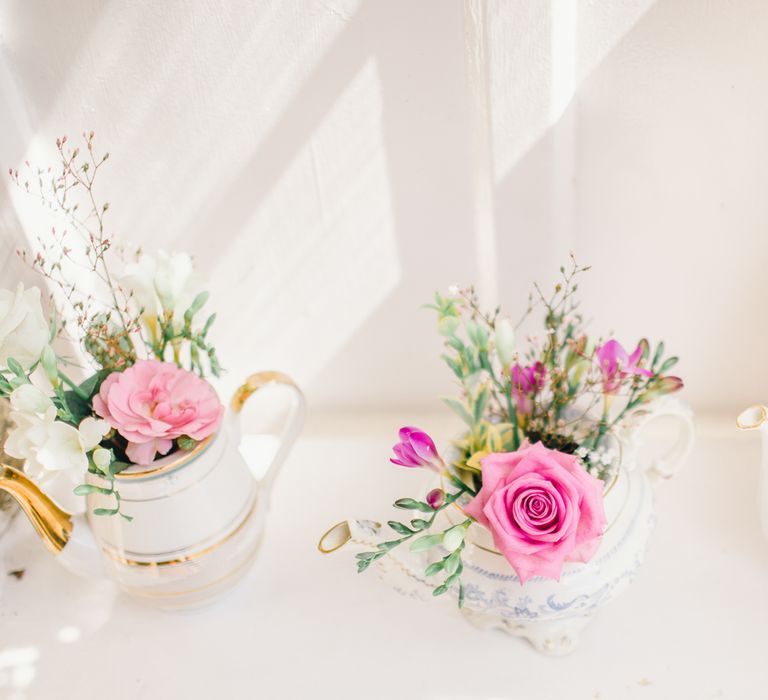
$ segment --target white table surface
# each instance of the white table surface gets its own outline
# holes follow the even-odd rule
[[[276,485],[265,544],[251,572],[227,598],[203,610],[173,614],[154,611],[121,595],[110,582],[77,578],[56,565],[20,515],[0,545],[4,570],[25,569],[22,580],[3,575],[0,596],[0,697],[10,700],[229,698],[412,698],[442,700],[552,700],[759,699],[768,697],[768,544],[759,533],[755,500],[760,450],[756,435],[737,433],[730,418],[702,421],[694,454],[684,472],[657,490],[658,524],[646,562],[630,589],[598,614],[572,656],[552,659],[541,656],[521,640],[476,630],[461,619],[448,601],[419,602],[398,596],[370,574],[356,575],[350,552],[321,556],[316,549],[317,537],[333,523],[351,516],[388,519],[391,501],[419,487],[414,473],[388,464],[389,451],[403,415],[315,417],[291,455]],[[437,436],[447,438],[454,424],[426,415],[417,423]]]

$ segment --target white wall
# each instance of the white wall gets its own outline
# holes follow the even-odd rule
[[[631,0],[610,3],[407,0],[212,3],[9,0],[0,7],[0,162],[7,168],[49,151],[57,135],[91,129],[112,155],[105,183],[118,235],[146,246],[190,250],[207,276],[220,312],[216,340],[233,382],[250,370],[274,366],[290,371],[305,385],[314,409],[427,406],[451,384],[436,358],[439,348],[430,313],[419,308],[436,288],[476,281],[491,304],[498,299],[517,317],[533,279],[548,282],[570,248],[595,267],[582,288],[596,333],[613,329],[629,344],[642,334],[663,338],[681,356],[688,397],[699,409],[731,411],[767,396],[768,371],[762,358],[768,327],[760,302],[768,296],[765,179],[767,153],[768,4],[753,1]],[[38,209],[12,190],[0,191],[1,282],[8,286],[23,273],[10,252],[16,241],[47,229]]]

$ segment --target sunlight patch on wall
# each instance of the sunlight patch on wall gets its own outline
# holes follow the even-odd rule
[[[549,3],[507,3],[500,0],[490,0],[488,8],[488,24],[491,118],[494,154],[494,174],[497,182],[503,178],[561,116],[575,95],[580,84],[623,38],[653,4],[654,0],[632,0],[620,3],[595,3],[587,1],[553,0]]]
[[[376,63],[369,59],[357,73],[255,211],[254,215],[237,237],[214,258],[206,260],[218,307],[233,315],[215,336],[234,383],[245,373],[274,366],[295,373],[300,382],[307,382],[329,359],[398,282],[400,275],[393,226],[387,164],[382,139],[382,100]]]

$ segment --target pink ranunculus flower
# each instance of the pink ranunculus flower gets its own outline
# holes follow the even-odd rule
[[[515,452],[489,454],[481,460],[482,486],[478,494],[463,510],[491,532],[495,545],[511,565],[522,583],[537,574],[559,580],[564,561],[588,562],[598,548],[606,521],[603,504],[603,482],[587,473],[575,456],[546,448],[541,442],[531,445],[526,442]]]
[[[603,387],[606,394],[614,394],[618,392],[625,378],[631,375],[642,375],[648,377],[654,376],[652,372],[638,366],[642,355],[643,347],[641,342],[630,356],[618,341],[612,339],[597,348],[595,355],[603,375]]]
[[[93,401],[94,411],[128,440],[127,455],[134,463],[144,465],[152,463],[157,453],[164,456],[171,449],[173,440],[183,435],[199,441],[215,432],[221,423],[224,409],[211,385],[195,374],[171,364],[155,360],[140,360],[124,371],[112,373],[105,379]]]
[[[524,415],[530,414],[533,407],[532,396],[538,392],[543,386],[546,374],[546,368],[539,360],[532,365],[528,366],[514,365],[511,369],[511,391],[518,412]]]

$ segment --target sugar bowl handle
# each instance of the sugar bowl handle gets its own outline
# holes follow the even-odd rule
[[[278,447],[266,472],[260,483],[264,497],[268,498],[275,478],[287,455],[299,434],[304,421],[305,405],[305,399],[303,393],[292,379],[286,374],[276,371],[265,371],[250,375],[244,383],[237,389],[232,398],[230,407],[239,433],[239,415],[247,400],[256,392],[272,387],[277,387],[289,391],[293,398],[291,407],[280,434]]]
[[[639,418],[629,427],[629,436],[625,443],[625,455],[631,465],[640,462],[639,455],[642,442],[640,435],[649,424],[660,419],[669,419],[676,424],[675,436],[665,451],[658,453],[647,463],[638,464],[653,477],[667,479],[674,476],[687,459],[693,447],[695,436],[693,413],[689,406],[676,397],[666,396],[654,402],[649,410],[640,412]]]

